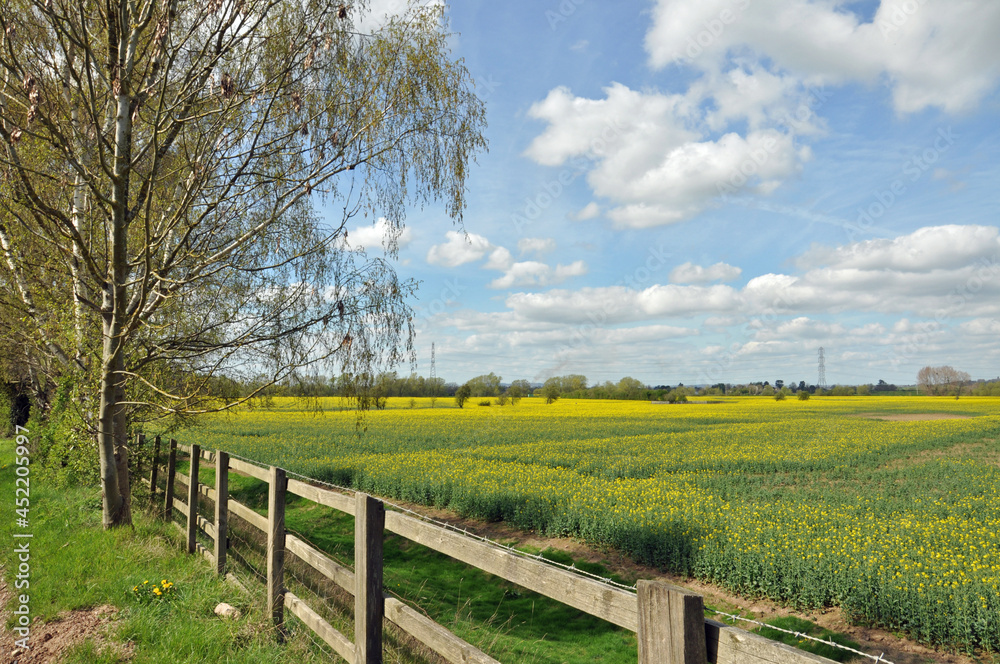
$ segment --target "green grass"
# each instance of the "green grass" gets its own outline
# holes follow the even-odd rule
[[[265,617],[260,593],[247,594],[213,574],[204,558],[183,554],[173,527],[136,509],[133,527],[106,531],[101,528],[100,495],[98,488],[53,488],[33,475],[30,499],[31,565],[29,590],[31,615],[47,622],[55,619],[63,612],[109,604],[118,609],[107,633],[111,641],[134,646],[130,660],[133,664],[195,662],[298,664],[329,661],[320,649],[314,647],[300,625],[290,624],[291,634],[286,645],[279,645]],[[10,441],[0,441],[0,521],[13,524],[13,447]],[[109,664],[125,661],[114,649],[100,649],[92,642],[75,647],[65,661],[74,664]],[[165,579],[175,583],[176,594],[165,601],[139,603],[131,592],[134,586],[148,580],[155,584]],[[213,614],[214,606],[224,600],[244,612],[240,620],[223,622]],[[13,590],[15,559],[10,546],[5,546],[0,558],[8,585]],[[44,634],[39,625],[32,627],[30,644]]]

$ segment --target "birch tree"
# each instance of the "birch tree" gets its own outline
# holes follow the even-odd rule
[[[955,393],[957,398],[961,393],[962,387],[971,380],[970,374],[946,365],[937,367],[926,366],[919,370],[917,378],[917,385],[925,394],[934,396]]]
[[[127,444],[130,419],[140,414],[175,417],[225,408],[205,393],[212,375],[257,376],[262,387],[304,367],[328,361],[348,373],[371,375],[403,358],[412,334],[406,298],[414,285],[398,279],[388,262],[348,250],[345,226],[353,219],[384,217],[392,233],[399,233],[408,205],[440,204],[455,221],[461,221],[468,169],[483,148],[484,110],[465,67],[450,56],[442,10],[415,6],[362,35],[357,27],[365,7],[303,0],[0,0],[0,241],[3,253],[0,277],[11,289],[0,298],[0,308],[33,339],[35,364],[77,373],[92,386],[88,408],[99,455],[105,527],[131,523]]]

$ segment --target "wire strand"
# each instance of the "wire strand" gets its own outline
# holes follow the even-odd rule
[[[727,613],[706,607],[705,611],[737,621],[742,621],[794,636],[801,639],[806,639],[850,652],[871,659],[880,664],[895,664],[884,658],[884,653],[880,653],[878,657],[835,642],[831,640],[824,640],[804,633],[786,629],[741,616]]]

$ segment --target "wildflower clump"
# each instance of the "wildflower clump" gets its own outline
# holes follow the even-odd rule
[[[135,585],[132,589],[132,596],[140,602],[145,603],[162,600],[166,600],[174,594],[174,584],[163,578],[159,584],[149,582],[149,580],[144,580],[142,584]]]

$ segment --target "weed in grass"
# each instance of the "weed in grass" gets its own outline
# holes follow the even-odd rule
[[[175,584],[164,579],[159,583],[155,582],[151,584],[148,579],[139,584],[134,585],[131,592],[133,598],[140,604],[147,604],[156,601],[168,601],[175,596]]]

